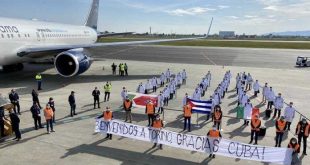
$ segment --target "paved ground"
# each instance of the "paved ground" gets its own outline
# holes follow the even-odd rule
[[[252,163],[259,164],[261,163],[229,158],[219,156],[215,159],[210,160],[206,154],[187,151],[164,146],[164,150],[150,149],[153,144],[115,136],[112,141],[103,141],[104,135],[94,134],[94,118],[102,112],[98,109],[93,110],[91,92],[95,86],[102,88],[106,81],[112,81],[113,90],[110,102],[102,103],[102,107],[111,106],[115,111],[115,118],[124,120],[124,113],[119,111],[121,87],[125,86],[131,91],[135,90],[139,82],[143,82],[147,79],[158,75],[169,67],[172,71],[177,72],[184,68],[188,71],[189,79],[187,85],[178,90],[177,97],[169,103],[165,115],[166,129],[178,132],[182,130],[183,123],[180,117],[182,114],[180,104],[185,92],[192,93],[196,85],[209,69],[213,75],[211,87],[206,94],[205,99],[207,99],[222,78],[226,70],[231,70],[234,78],[237,72],[247,71],[262,82],[266,81],[273,86],[276,92],[282,92],[286,102],[293,101],[299,111],[310,117],[310,113],[307,108],[310,95],[309,76],[308,68],[304,69],[271,67],[275,65],[265,68],[262,64],[254,67],[235,66],[239,63],[231,62],[234,66],[222,66],[218,60],[213,61],[216,65],[207,63],[208,59],[200,63],[197,52],[191,59],[196,65],[189,64],[185,66],[181,59],[171,55],[176,48],[158,48],[145,46],[137,47],[123,48],[113,55],[112,48],[102,53],[109,57],[121,58],[129,51],[127,58],[122,61],[103,58],[93,64],[89,71],[84,74],[74,78],[67,79],[60,77],[49,65],[27,65],[24,72],[6,74],[0,73],[0,93],[6,94],[14,87],[20,95],[22,108],[21,125],[23,139],[19,142],[14,142],[12,138],[2,139],[0,143],[0,159],[3,164],[73,164],[78,165],[91,164],[120,164],[124,165],[145,164],[231,164],[245,165]],[[33,123],[29,109],[31,105],[31,90],[35,88],[34,73],[43,71],[43,90],[40,94],[40,99],[43,105],[52,95],[56,102],[56,113],[57,123],[55,127],[56,132],[47,136],[45,129],[34,131]],[[235,83],[233,78],[228,94],[223,101],[222,107],[225,117],[223,121],[223,137],[247,143],[249,142],[250,128],[241,126],[244,122],[234,118],[237,114],[234,110],[236,103],[235,93],[232,89]],[[263,124],[268,127],[266,136],[259,140],[259,145],[274,146],[275,130],[273,126],[274,120],[265,118]],[[117,63],[126,62],[130,69],[130,76],[125,78],[111,75],[110,66],[113,61]],[[78,116],[68,118],[69,110],[67,98],[71,90],[76,90]],[[144,50],[146,54],[152,54],[154,49],[158,49],[157,54],[170,56],[157,58],[159,62],[143,62],[133,55]],[[205,122],[205,116],[198,116],[200,128],[193,127],[192,134],[205,135],[212,125],[209,121]],[[143,109],[134,109],[134,124],[146,125],[146,117]],[[261,108],[261,117],[266,106],[260,103],[260,97],[251,99],[253,104]],[[179,52],[184,58],[186,49],[191,55],[195,51],[187,48],[180,48]],[[294,134],[288,133],[285,137],[283,147]],[[304,165],[310,162],[310,157],[302,157]],[[304,53],[297,51],[293,51],[292,56]],[[200,49],[208,51],[215,49],[207,48],[198,48],[199,53]],[[293,124],[294,128],[299,117],[298,114]],[[277,59],[269,54],[266,58]],[[221,48],[217,51],[225,52]],[[137,58],[133,62],[130,58]],[[170,60],[164,63],[165,58]],[[248,63],[254,63],[251,59]],[[196,115],[192,119],[196,121]]]
[[[133,60],[142,61],[157,62],[180,63],[191,64],[195,64],[235,66],[253,67],[266,68],[273,68],[294,69],[297,56],[310,56],[310,50],[298,50],[264,49],[257,49],[235,48],[219,48],[197,47],[185,47],[151,46],[145,45],[147,46],[114,47],[103,47],[92,50],[94,57],[99,59],[104,58],[110,59]]]

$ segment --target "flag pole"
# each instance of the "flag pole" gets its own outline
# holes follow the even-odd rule
[[[199,128],[200,126],[198,124],[198,118],[199,116],[197,112],[196,115],[196,126],[194,127]]]

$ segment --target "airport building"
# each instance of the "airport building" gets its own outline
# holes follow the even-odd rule
[[[222,38],[235,38],[235,32],[233,31],[219,31],[219,37]]]

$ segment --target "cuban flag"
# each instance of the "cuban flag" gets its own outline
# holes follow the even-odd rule
[[[211,113],[212,105],[212,101],[210,100],[206,101],[202,101],[198,100],[188,99],[189,102],[192,107],[192,112],[194,113],[209,114]]]

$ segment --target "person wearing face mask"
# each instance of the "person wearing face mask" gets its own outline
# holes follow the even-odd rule
[[[147,114],[148,118],[148,126],[151,126],[152,122],[153,123],[155,111],[155,106],[151,100],[148,100],[148,103],[146,105],[145,114]]]
[[[258,136],[260,129],[261,124],[261,120],[260,120],[258,115],[255,115],[254,119],[251,120],[251,139],[249,143],[250,144],[252,143],[254,138],[254,133],[255,135],[255,141],[254,145],[257,145]]]
[[[163,121],[161,119],[159,114],[157,114],[154,121],[153,121],[151,126],[152,126],[153,129],[158,130],[162,129],[164,126]],[[157,146],[157,142],[156,144],[155,142],[152,148],[155,148]],[[162,144],[159,144],[159,147],[162,151]]]
[[[296,111],[294,107],[293,106],[293,102],[290,102],[289,106],[285,108],[284,113],[285,120],[287,121],[287,129],[290,130],[290,126],[295,116],[295,111]]]
[[[191,132],[191,122],[192,108],[189,102],[189,100],[185,106],[183,106],[184,125],[184,127],[183,131],[187,130],[185,129],[188,128],[188,132]]]
[[[244,106],[244,114],[242,115],[244,115],[243,119],[244,117],[244,126],[250,125],[249,124],[250,119],[251,121],[252,115],[253,106],[252,104],[249,99],[248,99]]]
[[[259,88],[260,86],[258,81],[257,79],[253,85],[254,95],[256,98],[257,96],[257,95],[259,92]]]
[[[263,96],[262,101],[264,103],[266,103],[266,101],[269,89],[268,87],[268,83],[265,83],[265,87],[264,85],[262,92]]]
[[[303,154],[306,155],[307,155],[306,151],[307,147],[307,138],[309,137],[310,125],[304,117],[298,124],[296,128],[296,133],[294,134],[298,135],[298,144],[301,145],[301,141],[303,141]]]
[[[162,93],[162,91],[160,91],[160,94],[158,96],[158,102],[157,100],[158,104],[157,102],[158,112],[156,113],[161,113],[162,114],[164,110],[163,108],[164,104],[164,97]]]
[[[96,102],[98,104],[98,108],[100,108],[100,99],[99,101],[100,92],[96,86],[95,88],[92,92],[92,95],[94,99],[94,104],[93,102],[94,108],[95,110],[96,108]]]
[[[123,109],[125,110],[126,118],[125,116],[125,121],[126,123],[129,119],[129,123],[133,122],[132,121],[132,113],[131,115],[132,102],[127,95],[126,99],[123,104]]]
[[[267,93],[267,97],[266,95],[268,101],[267,108],[267,109],[271,110],[274,103],[275,95],[274,90],[273,92],[272,87],[270,87]]]
[[[212,129],[210,131],[209,129],[208,135],[207,133],[208,138],[214,139],[218,139],[222,137],[221,133],[220,132],[217,128],[216,125],[213,125]],[[211,154],[210,153],[209,158],[215,158],[215,153],[214,155],[212,151]]]
[[[298,154],[300,151],[300,146],[297,142],[297,139],[295,138],[291,138],[289,144],[288,143],[288,148],[291,148],[293,151],[292,156],[292,160],[291,164],[295,164],[299,161],[298,158]]]
[[[275,109],[274,113],[273,118],[276,118],[277,113],[278,114],[278,118],[280,118],[281,113],[281,109],[282,109],[284,104],[284,100],[281,96],[281,94],[280,92],[276,98],[275,96],[275,100],[274,103]]]
[[[51,128],[51,132],[55,132],[53,128],[53,111],[49,104],[47,104],[45,109],[44,110],[44,114],[46,121],[47,129],[47,133],[50,134],[49,126]]]
[[[104,121],[109,122],[113,119],[113,112],[112,112],[110,107],[106,107],[106,111],[103,112],[102,115],[98,116],[97,119],[103,118]],[[112,139],[112,134],[107,133],[107,135],[105,139],[113,140]]]
[[[277,120],[275,124],[276,128],[276,143],[275,147],[281,147],[282,138],[286,129],[286,121],[285,121],[283,116],[278,120]]]
[[[210,117],[210,115],[212,116],[212,123],[214,121],[213,116],[214,116],[214,112],[215,104],[214,100],[212,96],[210,96],[211,106],[211,113],[212,114],[207,114],[206,122],[207,121],[208,121]]]
[[[214,124],[216,127],[217,125],[217,129],[220,130],[220,128],[222,117],[222,113],[221,108],[218,104],[216,107],[215,105],[215,111],[213,116],[214,120],[213,118]]]
[[[185,93],[185,96],[182,101],[182,106],[185,106],[187,103],[188,98],[189,99],[188,93]]]
[[[12,89],[10,95],[9,93],[9,98],[14,107],[14,112],[15,114],[19,113],[17,114],[21,115],[20,111],[19,96],[16,92],[15,89]]]

